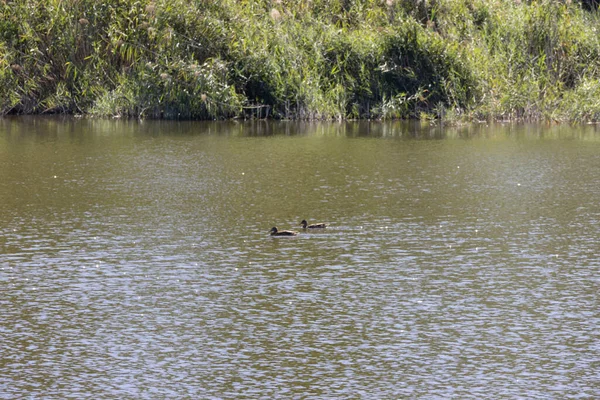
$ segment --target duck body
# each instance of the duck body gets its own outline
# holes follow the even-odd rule
[[[278,227],[273,227],[272,229],[271,227],[270,234],[272,236],[296,236],[297,234],[297,232],[288,230],[280,231],[276,228]]]
[[[327,224],[325,223],[308,224],[306,220],[302,220],[300,224],[303,228],[304,229],[322,229],[327,227]]]

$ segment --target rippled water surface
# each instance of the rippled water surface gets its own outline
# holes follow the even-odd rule
[[[600,131],[595,127],[479,126],[446,129],[402,124],[185,123],[67,120],[18,118],[0,120],[0,398],[129,398],[268,399],[281,398],[461,398],[591,399],[600,397]],[[303,220],[331,223],[326,230],[303,233],[298,225]],[[295,238],[271,238],[267,232],[273,226],[301,231]]]

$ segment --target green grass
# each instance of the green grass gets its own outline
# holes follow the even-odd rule
[[[68,113],[143,118],[200,119],[261,118],[294,119],[375,119],[520,120],[563,122],[597,122],[600,118],[600,18],[591,1],[445,0],[188,0],[125,0],[106,2],[87,0],[4,0],[0,2],[0,114]]]

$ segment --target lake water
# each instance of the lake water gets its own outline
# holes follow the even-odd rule
[[[139,122],[21,117],[0,119],[0,398],[89,399],[109,398],[280,399],[302,398],[429,399],[557,399],[600,398],[600,127],[504,125],[450,128],[401,123],[266,123]],[[301,220],[330,223],[326,230],[303,233],[298,225]],[[296,238],[270,238],[270,227],[300,230]]]

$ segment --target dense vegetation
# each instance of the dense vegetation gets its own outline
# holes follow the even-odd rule
[[[102,2],[94,0],[0,0],[0,113],[66,113],[149,118],[296,118],[300,119],[337,118],[437,118],[475,120],[518,119],[579,122],[600,120],[600,20],[596,1],[438,0],[117,0]]]

